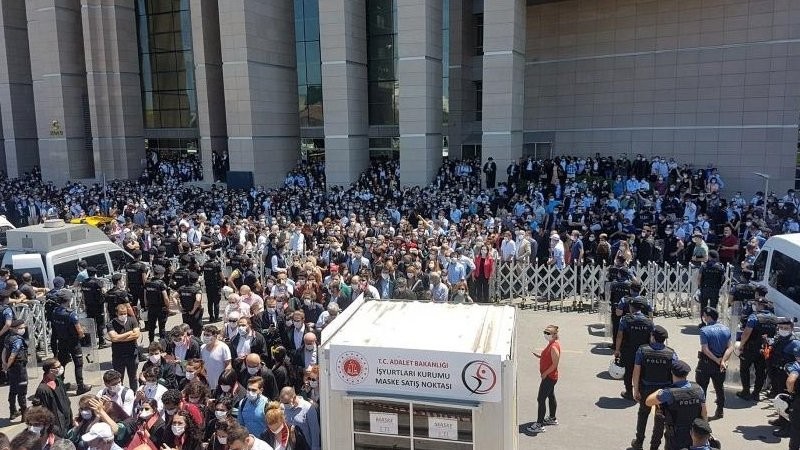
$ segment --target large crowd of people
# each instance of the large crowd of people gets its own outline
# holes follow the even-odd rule
[[[44,439],[54,448],[64,439],[79,448],[173,449],[194,450],[207,441],[211,449],[243,448],[320,449],[318,344],[321,330],[361,295],[374,299],[415,299],[455,303],[490,302],[488,283],[497,266],[508,263],[566,265],[601,264],[627,266],[636,262],[706,263],[710,256],[741,267],[746,275],[758,249],[771,234],[797,232],[799,199],[791,189],[784,195],[759,191],[751,196],[726,190],[722,176],[712,165],[699,169],[661,157],[614,158],[597,155],[590,157],[523,158],[506,168],[506,181],[498,183],[495,162],[445,160],[428,187],[400,186],[398,161],[375,161],[350,187],[326,187],[323,165],[302,163],[286,177],[281,188],[228,189],[220,183],[207,188],[186,184],[201,173],[197,159],[173,162],[152,159],[140,180],[114,180],[90,185],[70,181],[64,187],[41,181],[37,171],[16,179],[0,179],[0,212],[18,227],[51,218],[72,219],[101,214],[112,219],[103,227],[109,237],[135,257],[107,290],[97,280],[98,268],[80,264],[77,276],[60,274],[48,288],[0,270],[0,308],[7,323],[0,332],[7,346],[2,365],[9,380],[18,380],[21,360],[27,359],[24,322],[17,321],[7,303],[33,298],[41,289],[52,306],[51,322],[63,324],[52,342],[56,357],[45,361],[34,407],[18,396],[9,398],[12,421],[21,415],[29,428],[12,440],[11,449],[39,449],[28,442]],[[99,345],[111,347],[113,369],[103,373],[104,386],[97,393],[83,383],[81,341],[87,338],[71,305],[71,285],[80,290],[88,316],[96,319]],[[181,311],[183,324],[167,330],[165,325],[172,308]],[[68,389],[79,395],[80,417],[72,417]],[[67,364],[73,363],[77,385],[64,385],[63,376]],[[143,348],[136,346],[146,332],[149,343]]]

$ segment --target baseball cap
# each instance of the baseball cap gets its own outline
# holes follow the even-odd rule
[[[691,427],[692,431],[699,435],[704,436],[708,436],[712,434],[711,428],[708,422],[701,418],[696,418],[693,422]]]
[[[661,325],[657,325],[653,328],[652,333],[652,335],[656,338],[662,340],[664,340],[668,338],[668,333],[666,329],[662,326]]]
[[[53,284],[56,289],[62,289],[65,284],[65,279],[62,277],[58,276],[53,279]]]
[[[114,435],[109,425],[103,422],[99,422],[92,425],[87,433],[83,434],[81,438],[84,442],[88,443],[93,441],[99,438],[105,440],[109,440],[113,439]]]
[[[671,369],[672,374],[678,377],[685,378],[691,371],[690,366],[685,362],[681,360],[673,362]]]

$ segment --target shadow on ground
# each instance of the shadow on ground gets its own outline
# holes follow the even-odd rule
[[[587,325],[587,330],[590,336],[603,337],[605,336],[605,325],[596,323],[597,324],[591,324]]]
[[[609,343],[592,343],[592,348],[590,349],[590,353],[597,355],[605,356],[609,356],[613,355],[613,350],[608,347]]]
[[[740,425],[735,428],[733,432],[741,435],[745,440],[754,441],[758,441],[775,444],[781,442],[781,439],[772,435],[772,431],[776,428],[769,425],[747,426]]]
[[[698,327],[695,325],[683,325],[681,329],[681,334],[688,335],[692,335],[699,336],[700,333]]]
[[[595,405],[600,408],[605,409],[626,409],[632,407],[636,405],[636,403],[622,398],[601,397],[596,401]]]

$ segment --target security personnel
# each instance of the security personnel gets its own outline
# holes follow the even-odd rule
[[[221,289],[225,283],[225,279],[222,270],[222,265],[217,259],[217,252],[210,250],[206,252],[208,259],[202,266],[202,270],[209,312],[209,320],[211,323],[219,321],[219,305],[221,298]]]
[[[700,289],[700,297],[701,311],[706,309],[709,306],[716,309],[719,301],[719,293],[725,281],[725,268],[719,261],[719,253],[712,249],[709,253],[709,260],[701,265],[699,272],[698,284]],[[705,325],[701,322],[698,326],[701,328]]]
[[[708,421],[698,418],[693,421],[690,432],[690,434],[692,441],[692,445],[684,450],[710,450],[713,448],[720,448],[718,447],[712,447],[710,441],[712,430],[708,422]]]
[[[620,358],[626,369],[624,380],[625,389],[621,394],[622,397],[629,400],[633,400],[632,385],[633,371],[636,353],[640,346],[644,345],[650,342],[650,338],[653,328],[653,322],[641,312],[646,304],[641,297],[637,297],[631,300],[629,307],[629,313],[621,319],[616,341],[616,349],[614,353],[615,358]]]
[[[70,303],[73,297],[72,291],[65,289],[58,293],[59,305],[53,310],[52,326],[53,334],[55,335],[57,352],[56,357],[63,368],[72,360],[74,364],[74,369],[78,395],[88,392],[92,386],[84,384],[83,371],[83,356],[81,342],[85,335],[85,331],[79,322],[77,314],[74,310],[69,308]]]
[[[202,318],[203,314],[202,301],[202,292],[198,284],[199,275],[193,272],[187,272],[187,284],[178,288],[178,294],[184,323],[188,324],[192,331],[194,337],[198,337],[202,335]]]
[[[113,274],[111,279],[112,283],[112,288],[105,292],[104,297],[109,319],[116,316],[116,306],[121,304],[125,305],[129,311],[129,315],[134,316],[134,311],[131,305],[133,302],[133,297],[128,290],[123,287],[123,275],[119,273]]]
[[[629,283],[629,294],[622,298],[617,305],[615,315],[621,318],[621,317],[625,315],[629,309],[629,305],[633,298],[640,297],[641,283],[635,279]],[[645,299],[644,306],[642,309],[642,313],[652,319],[653,317],[653,309]]]
[[[9,402],[10,420],[25,414],[27,405],[26,401],[28,382],[28,376],[26,367],[28,360],[28,346],[24,338],[26,330],[26,323],[22,320],[14,320],[11,325],[11,332],[8,333],[3,343],[2,358],[2,369],[7,375],[9,386],[9,393],[8,400]],[[17,408],[18,403],[19,411]]]
[[[777,329],[777,317],[768,310],[769,301],[762,297],[755,302],[755,312],[751,314],[742,333],[740,347],[741,353],[740,376],[743,389],[735,395],[746,400],[757,401],[766,379],[766,363],[762,349],[768,338],[774,337]],[[751,395],[750,388],[750,367],[755,367],[755,380]]]
[[[642,449],[648,417],[652,408],[645,405],[645,401],[648,396],[657,390],[669,387],[672,382],[671,371],[671,365],[679,359],[676,353],[672,348],[666,346],[665,342],[668,337],[668,331],[663,327],[658,325],[653,327],[649,343],[639,347],[636,353],[633,371],[633,378],[634,398],[639,404],[636,429],[636,436],[630,445],[634,449]],[[655,414],[650,446],[651,450],[659,448],[664,432],[664,419],[662,413]]]
[[[166,250],[164,246],[159,246],[156,251],[156,255],[153,260],[153,266],[160,266],[165,269],[165,273],[163,275],[163,281],[169,286],[171,282],[170,278],[172,274],[172,267],[171,263],[166,254]]]
[[[179,263],[179,267],[174,273],[172,277],[172,289],[178,290],[182,287],[188,285],[188,275],[190,272],[188,268],[190,261],[189,257],[185,255],[180,258]]]
[[[705,394],[699,386],[690,382],[686,379],[691,370],[688,364],[683,361],[679,360],[672,364],[671,373],[673,382],[671,387],[658,390],[647,397],[645,403],[648,407],[659,406],[665,417],[665,450],[679,450],[691,446],[692,442],[690,434],[691,425],[695,419],[700,418],[706,420],[707,415],[705,401]]]
[[[103,310],[104,300],[103,283],[96,277],[97,271],[95,267],[89,266],[87,269],[88,278],[80,284],[87,316],[95,321],[99,348],[103,348],[107,347],[104,337],[105,321],[105,314]]]
[[[738,304],[741,308],[741,315],[740,319],[742,328],[744,327],[749,316],[752,312],[752,303],[756,297],[755,285],[748,283],[741,283],[731,287],[731,297],[732,295],[734,305]]]
[[[53,280],[53,284],[54,288],[49,291],[45,294],[45,302],[44,306],[45,314],[45,318],[47,322],[52,324],[53,312],[60,303],[59,292],[64,289],[65,283],[65,279],[57,275]],[[50,347],[53,354],[58,355],[56,333],[51,333]]]
[[[793,335],[793,323],[791,319],[784,317],[777,318],[777,330],[776,335],[769,347],[766,358],[767,368],[770,381],[771,391],[768,396],[772,398],[784,392],[788,375],[785,369],[787,365],[795,361],[793,354],[794,347],[800,344]],[[773,435],[780,437],[789,437],[788,421],[779,415],[777,418],[769,421],[770,425],[782,428],[779,430],[773,431]]]
[[[623,297],[629,294],[631,289],[630,283],[633,278],[632,273],[625,265],[624,257],[618,257],[615,261],[615,265],[608,269],[609,291],[609,296],[612,327],[612,348],[616,348],[616,337],[618,333],[620,319],[624,313],[616,314],[619,302],[623,299]]]
[[[144,284],[146,283],[147,271],[147,266],[142,260],[142,251],[136,248],[132,253],[134,261],[125,266],[127,287],[132,297],[131,302],[132,306],[137,307],[144,299]]]
[[[723,418],[724,414],[725,399],[724,384],[728,362],[733,352],[734,348],[731,338],[731,330],[726,326],[717,322],[719,315],[717,309],[707,306],[702,312],[701,316],[704,326],[700,330],[700,340],[701,350],[698,354],[698,362],[696,370],[696,382],[707,394],[709,381],[713,383],[716,396],[716,411],[711,420]]]
[[[793,346],[793,353],[794,360],[791,364],[787,365],[786,370],[788,374],[786,385],[786,390],[793,398],[789,410],[790,433],[789,450],[800,450],[800,395],[797,394],[800,389],[800,346]]]
[[[241,285],[246,285],[250,287],[253,292],[261,292],[262,287],[257,274],[253,267],[253,261],[249,258],[243,260],[242,264],[242,268]]]
[[[145,305],[148,313],[147,328],[150,343],[154,342],[155,331],[156,325],[158,325],[160,338],[163,339],[166,337],[166,322],[169,312],[169,301],[168,288],[163,279],[166,270],[160,265],[154,265],[152,276],[145,284]]]

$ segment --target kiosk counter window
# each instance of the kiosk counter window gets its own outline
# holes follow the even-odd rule
[[[474,450],[473,437],[473,409],[466,407],[462,408],[415,402],[388,401],[381,399],[353,399],[353,410],[354,450],[467,450]]]

